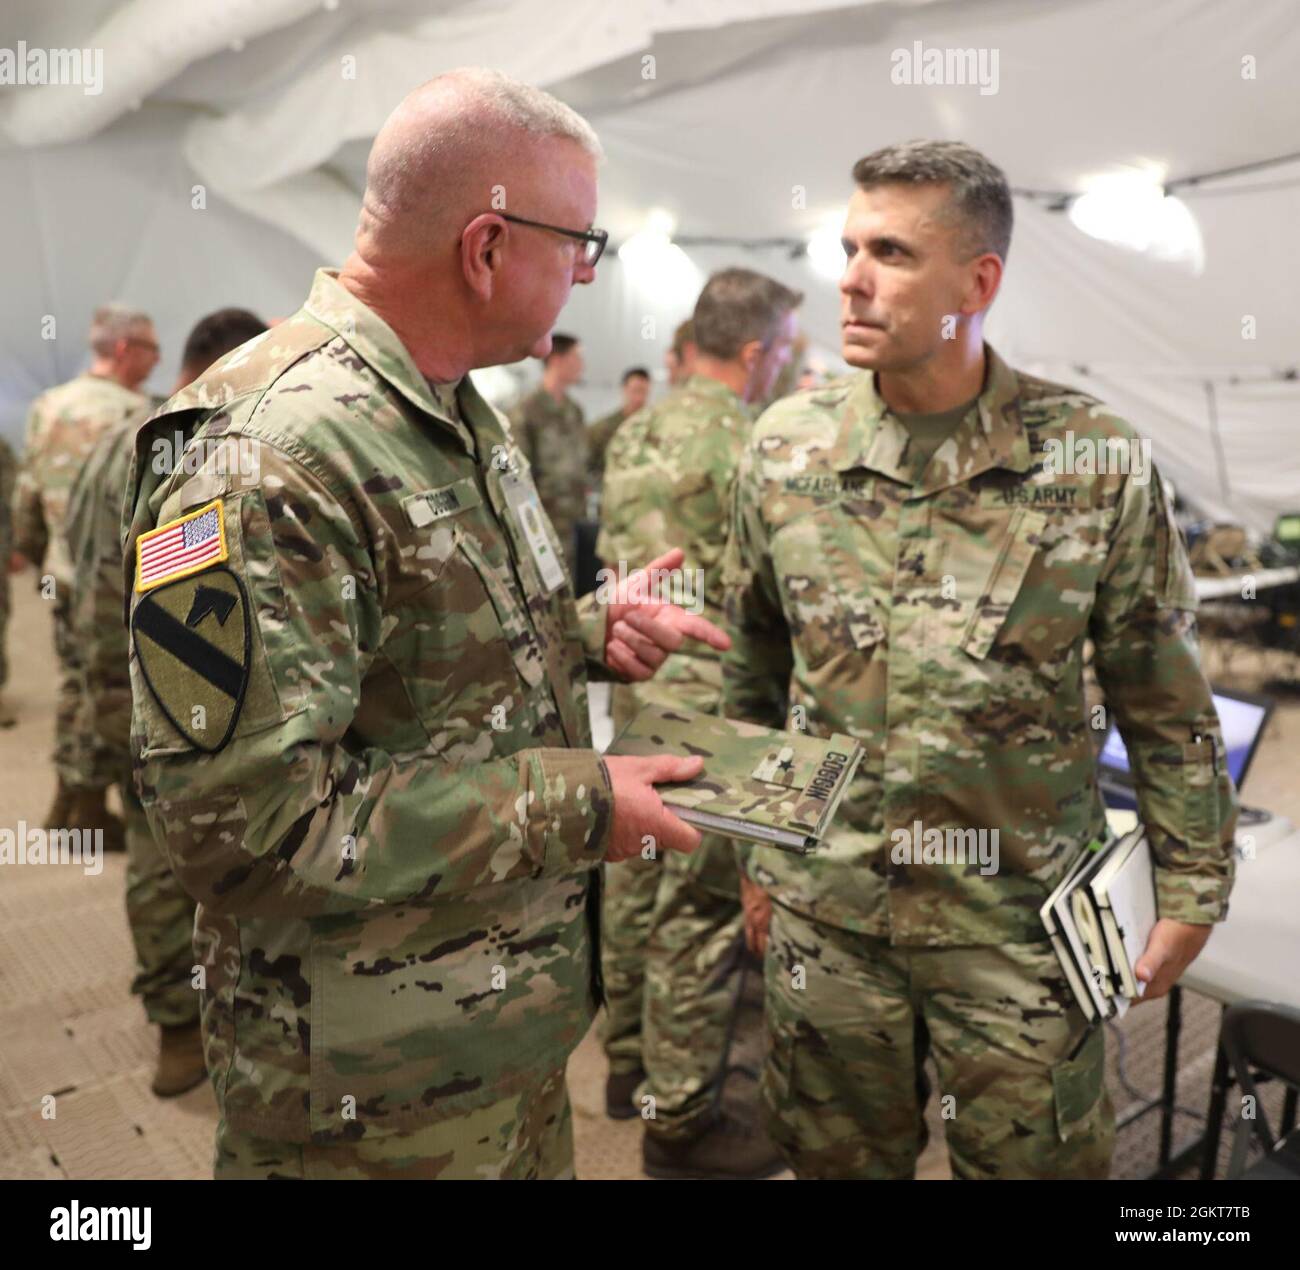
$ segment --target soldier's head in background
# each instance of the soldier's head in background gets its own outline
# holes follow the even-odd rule
[[[876,371],[912,372],[934,359],[960,361],[964,351],[982,342],[983,315],[998,292],[1014,222],[1011,195],[1004,173],[982,154],[961,142],[913,141],[881,149],[857,161],[852,172],[858,187],[850,201],[843,233],[846,265],[840,284],[843,357],[852,366]]]
[[[191,330],[184,344],[180,372],[172,393],[178,392],[198,377],[220,358],[269,329],[268,324],[247,309],[232,307],[215,311],[200,319]]]
[[[702,289],[692,317],[696,349],[695,372],[728,384],[747,403],[767,399],[780,373],[790,360],[798,332],[796,311],[804,296],[763,273],[734,267],[713,274]]]
[[[692,319],[686,319],[676,328],[671,347],[665,354],[665,367],[667,371],[669,386],[675,387],[686,381],[694,371],[696,351]]]
[[[551,335],[551,347],[544,359],[543,381],[549,390],[557,394],[562,393],[580,382],[585,368],[585,362],[580,341],[574,336],[557,332]]]
[[[92,352],[91,373],[113,379],[126,388],[135,390],[148,379],[159,359],[160,350],[152,320],[143,312],[118,303],[108,303],[98,308],[92,318],[89,340]]]
[[[644,367],[632,367],[624,371],[621,379],[622,397],[621,409],[626,418],[644,407],[649,399],[651,384],[649,370]]]
[[[592,228],[596,207],[596,168],[602,152],[593,130],[577,113],[550,95],[493,70],[469,67],[441,75],[409,93],[380,129],[368,158],[366,186],[353,254],[343,267],[343,284],[389,323],[426,377],[446,381],[474,368],[547,355],[555,320],[574,285],[592,282],[603,239]]]

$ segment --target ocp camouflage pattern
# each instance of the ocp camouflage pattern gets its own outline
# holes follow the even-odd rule
[[[391,329],[322,270],[302,311],[228,356],[165,406],[138,434],[126,566],[142,533],[220,499],[229,559],[251,619],[246,682],[230,741],[204,754],[171,724],[132,655],[132,744],[140,792],[153,829],[183,885],[200,902],[195,939],[207,977],[203,1011],[207,1061],[228,1131],[261,1139],[324,1145],[448,1124],[447,1144],[485,1107],[514,1105],[563,1067],[595,1011],[591,921],[612,809],[607,775],[590,742],[583,659],[600,632],[583,631],[567,584],[549,593],[502,490],[508,471],[527,483],[527,462],[470,382],[435,394]],[[151,438],[180,430],[203,457],[197,471],[157,476],[149,465]],[[179,676],[158,686],[173,715],[185,706]],[[135,614],[162,586],[131,599]]]
[[[1038,908],[1082,846],[1105,830],[1081,674],[1085,643],[1139,779],[1141,814],[1155,850],[1159,915],[1199,924],[1223,918],[1233,875],[1232,839],[1235,805],[1220,730],[1195,643],[1195,590],[1185,550],[1157,471],[1060,472],[1050,440],[1137,446],[1136,432],[1086,394],[1013,371],[989,348],[989,369],[979,401],[912,484],[906,429],[878,398],[871,373],[853,374],[774,404],[757,422],[738,481],[727,570],[730,652],[725,655],[725,714],[773,726],[801,726],[819,737],[842,731],[862,741],[866,753],[822,851],[805,860],[754,847],[750,871],[779,901],[822,922],[909,944],[977,945],[1042,939]],[[917,823],[943,830],[998,830],[1001,868],[987,877],[975,866],[910,862],[897,835]]]
[[[576,526],[586,515],[586,496],[589,483],[586,428],[581,408],[568,396],[559,402],[544,388],[540,386],[519,401],[507,414],[515,439],[529,462],[538,494],[564,550],[564,556],[572,576],[576,557]]]
[[[697,778],[672,784],[659,792],[668,805],[741,820],[750,825],[789,830],[816,839],[825,833],[842,792],[859,760],[861,747],[852,737],[837,733],[824,738],[793,732],[775,733],[762,726],[713,715],[648,705],[606,753],[639,755],[668,754],[702,757],[705,769]]]

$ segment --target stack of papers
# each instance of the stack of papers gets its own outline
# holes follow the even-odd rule
[[[1087,1019],[1121,1017],[1133,1001],[1142,995],[1145,986],[1135,978],[1134,968],[1144,950],[1157,918],[1154,874],[1149,842],[1141,824],[1128,833],[1103,844],[1094,842],[1086,848],[1039,911],[1068,980]]]

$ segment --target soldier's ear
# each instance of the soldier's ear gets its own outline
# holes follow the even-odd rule
[[[490,299],[502,268],[506,238],[506,223],[498,216],[487,212],[472,219],[462,232],[460,241],[462,270],[467,284],[480,299],[486,301]]]
[[[1002,280],[1004,265],[1000,257],[995,252],[984,252],[973,261],[967,295],[960,309],[965,316],[973,316],[986,310],[996,297]]]

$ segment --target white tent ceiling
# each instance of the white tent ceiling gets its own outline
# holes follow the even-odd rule
[[[0,237],[7,302],[0,316],[0,433],[16,439],[27,400],[83,365],[85,325],[96,303],[117,297],[154,312],[169,353],[152,387],[166,390],[185,331],[202,312],[236,302],[272,315],[296,308],[317,262],[339,262],[349,246],[369,138],[406,89],[454,65],[490,64],[551,89],[591,118],[606,148],[599,220],[620,240],[641,228],[650,207],[664,208],[688,237],[799,239],[844,207],[853,159],[887,141],[923,136],[962,138],[991,154],[1017,189],[1080,192],[1090,177],[1143,164],[1172,179],[1280,156],[1300,149],[1300,32],[1294,0],[962,0],[835,4],[804,0],[423,0],[77,0],[7,0],[0,14],[0,48],[103,48],[103,92],[90,96],[76,86],[0,88]],[[1300,222],[1300,163],[1180,191],[1202,230],[1206,263],[1200,275],[1089,239],[1042,202],[1020,197],[1008,278],[989,325],[990,336],[1015,363],[1094,388],[1150,435],[1165,471],[1209,510],[1267,528],[1276,512],[1300,504],[1300,450],[1293,438],[1300,386],[1278,376],[1297,359],[1292,298],[1300,281],[1293,227]],[[608,407],[624,365],[659,362],[670,331],[694,303],[687,284],[637,276],[611,254],[594,286],[577,290],[561,321],[588,344],[587,406]],[[803,318],[816,346],[835,354],[836,288],[783,247],[693,246],[698,271],[744,262],[792,281],[809,294]],[[996,50],[998,89],[892,83],[890,54],[919,40],[926,46]],[[1227,470],[1219,471],[1209,425],[1206,380],[1212,381]],[[42,339],[45,316],[55,316],[57,339]],[[202,185],[207,207],[193,208],[195,185]]]

